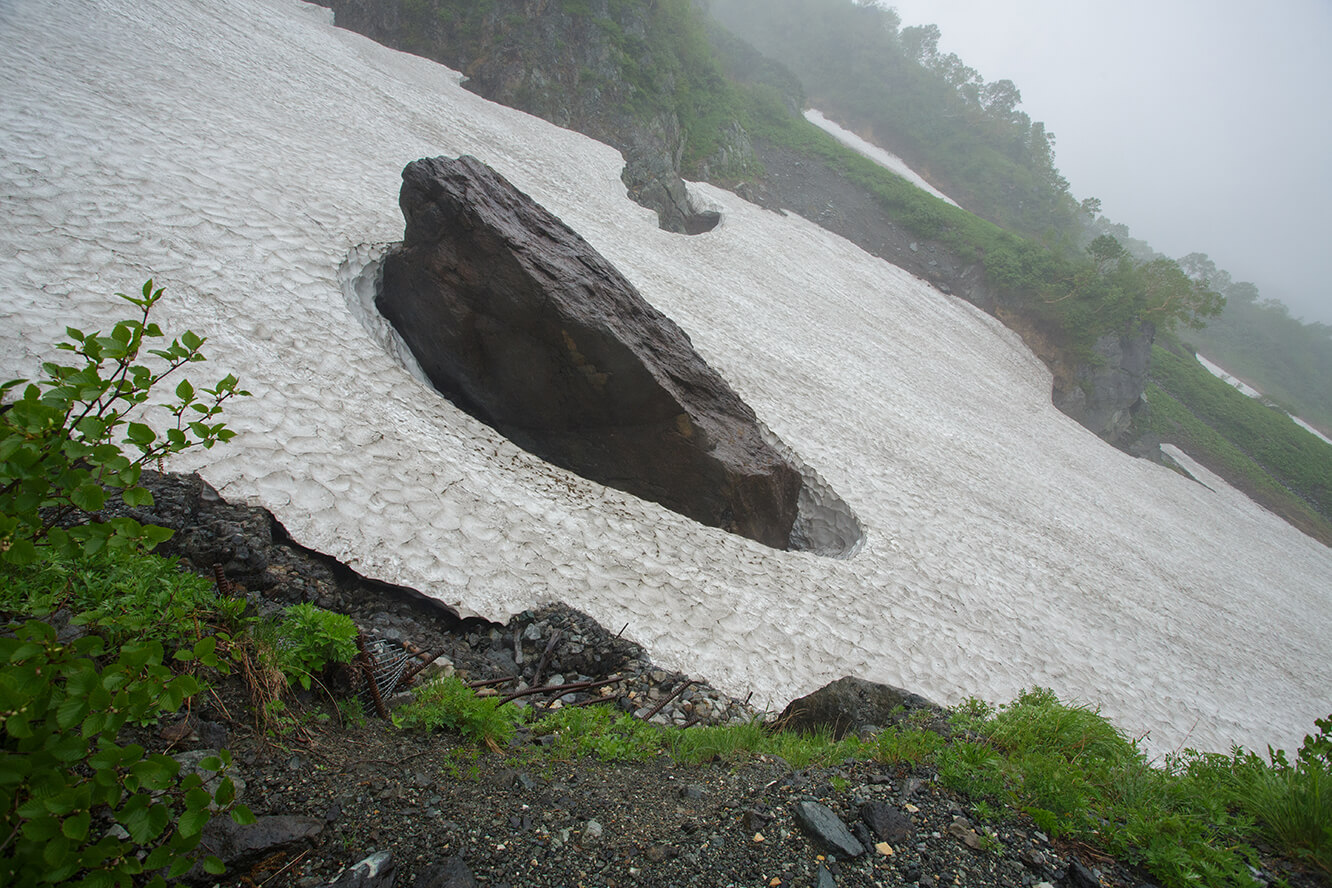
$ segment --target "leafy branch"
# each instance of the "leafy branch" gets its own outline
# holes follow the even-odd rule
[[[137,484],[143,466],[180,452],[229,440],[235,434],[216,418],[227,400],[250,394],[238,387],[238,379],[229,373],[210,388],[197,389],[187,378],[179,381],[169,402],[154,405],[149,398],[162,382],[187,365],[205,360],[201,350],[205,339],[188,330],[158,349],[145,346],[167,337],[149,315],[165,293],[149,279],[138,296],[116,295],[139,308],[139,318],[117,322],[108,335],[66,327],[67,340],[56,346],[76,358],[69,363],[43,362],[44,379],[16,379],[0,384],[0,559],[13,563],[34,562],[41,546],[59,554],[88,553],[132,544],[153,545],[168,538],[171,532],[121,517],[66,526],[77,511],[94,515],[106,505],[108,492],[118,490],[127,506],[151,506],[152,495]],[[162,436],[143,420],[145,412],[156,405],[171,417],[171,424]],[[16,399],[6,404],[9,394],[22,390]],[[156,361],[140,363],[143,354]]]

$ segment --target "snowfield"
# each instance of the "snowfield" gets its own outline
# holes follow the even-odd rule
[[[1332,709],[1332,553],[1206,475],[1207,487],[1107,447],[1050,405],[1050,374],[999,322],[800,218],[769,213],[703,184],[693,193],[724,216],[715,232],[691,238],[659,231],[654,214],[626,200],[616,151],[461,90],[457,73],[334,28],[327,10],[290,0],[6,0],[0,13],[0,290],[0,375],[31,376],[68,324],[95,330],[126,314],[111,292],[133,292],[149,275],[167,289],[162,325],[208,335],[205,383],[233,370],[255,396],[228,408],[234,442],[171,467],[198,470],[228,497],[268,507],[296,539],[374,577],[415,587],[460,610],[496,619],[552,599],[564,600],[648,647],[656,660],[773,707],[847,673],[895,684],[950,704],[972,694],[1000,702],[1035,684],[1092,704],[1155,749],[1292,746]],[[863,548],[846,560],[774,551],[542,463],[440,399],[384,347],[356,289],[376,245],[400,239],[404,225],[396,203],[402,166],[418,157],[467,153],[485,160],[581,233],[691,336],[697,348],[786,443],[828,480],[866,526]]]
[[[816,109],[808,109],[803,113],[806,119],[831,135],[841,143],[929,193],[954,206],[959,206],[955,201],[933,186],[896,155],[864,139],[829,119]]]

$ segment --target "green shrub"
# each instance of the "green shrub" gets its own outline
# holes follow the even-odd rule
[[[209,447],[233,434],[215,419],[224,401],[243,393],[227,375],[202,400],[183,378],[164,409],[174,421],[163,437],[138,418],[148,407],[153,389],[186,364],[202,361],[202,338],[188,331],[166,347],[148,352],[159,360],[157,370],[137,362],[146,341],[165,337],[147,318],[163,292],[147,282],[140,298],[123,297],[141,310],[138,319],[119,322],[108,336],[67,328],[68,340],[57,347],[77,356],[73,364],[45,363],[40,381],[13,380],[0,386],[0,401],[21,388],[19,399],[0,406],[0,600],[8,611],[39,615],[68,606],[76,621],[107,633],[112,643],[94,633],[63,644],[52,626],[32,619],[0,640],[0,884],[163,885],[192,868],[200,834],[213,809],[232,809],[236,788],[224,775],[210,793],[197,773],[181,776],[177,761],[119,741],[126,723],[145,724],[179,707],[200,688],[191,675],[178,675],[165,665],[163,638],[175,648],[171,659],[213,669],[226,667],[217,657],[218,638],[203,631],[208,616],[239,617],[239,607],[207,601],[201,582],[184,576],[171,561],[137,558],[171,532],[123,518],[98,519],[111,490],[131,506],[151,506],[152,496],[137,484],[143,464],[194,447]],[[226,753],[203,763],[204,770],[222,771]],[[253,819],[244,807],[233,808],[237,822]],[[205,870],[220,873],[221,861],[208,857]],[[133,459],[122,454],[122,444],[137,452]]]
[[[1,565],[0,609],[44,620],[59,609],[66,609],[75,615],[71,621],[97,632],[113,643],[136,637],[153,637],[171,648],[196,640],[203,631],[213,627],[231,630],[238,624],[245,606],[244,600],[219,595],[210,580],[182,570],[177,559],[113,549],[82,558],[47,557],[27,565]]]
[[[879,733],[873,744],[873,756],[875,760],[889,764],[919,764],[937,753],[943,745],[943,738],[936,732],[920,728],[900,728],[896,726],[890,726]]]
[[[561,757],[592,755],[604,761],[642,761],[662,750],[662,730],[627,713],[616,714],[605,706],[576,707],[567,706],[547,714],[533,725],[534,734],[553,738],[552,753]]]
[[[1270,766],[1254,754],[1236,752],[1232,771],[1236,800],[1241,808],[1262,823],[1274,844],[1293,856],[1315,866],[1328,875],[1332,875],[1332,717],[1316,720],[1317,732],[1306,737],[1293,765],[1283,752],[1269,750]]]
[[[717,760],[729,761],[761,749],[768,735],[762,724],[756,721],[734,725],[696,726],[681,730],[667,732],[664,741],[672,757],[676,760],[695,764]]]
[[[300,603],[286,608],[283,618],[277,627],[276,652],[279,667],[290,683],[293,679],[308,691],[311,686],[312,678],[321,674],[328,664],[350,662],[358,653],[356,642],[358,631],[349,616],[322,609],[307,603]]]
[[[43,377],[33,384],[21,378],[0,384],[0,536],[0,560],[21,565],[37,560],[40,548],[62,555],[95,554],[105,548],[151,546],[171,536],[169,530],[143,526],[127,516],[64,526],[77,512],[96,513],[106,504],[108,491],[119,491],[126,505],[151,506],[151,493],[136,485],[143,465],[194,447],[209,448],[235,434],[215,419],[227,399],[243,395],[234,376],[226,375],[211,389],[196,390],[186,378],[177,383],[172,400],[160,407],[171,420],[164,436],[140,420],[151,405],[150,392],[187,364],[203,361],[203,338],[188,330],[163,348],[147,350],[157,366],[138,362],[148,342],[166,337],[148,315],[164,293],[149,280],[142,287],[142,298],[117,295],[139,308],[140,317],[116,323],[108,336],[66,327],[67,339],[56,347],[74,356],[72,363],[44,362]],[[4,399],[17,390],[18,398],[4,405]],[[122,445],[136,454],[132,459],[122,452]]]
[[[0,883],[11,885],[78,883],[85,886],[128,885],[133,877],[145,875],[152,886],[188,871],[211,806],[233,807],[235,788],[225,775],[211,794],[198,774],[180,775],[179,763],[167,756],[147,754],[140,745],[118,743],[119,730],[128,722],[145,722],[176,709],[199,688],[192,676],[174,674],[163,663],[163,648],[156,640],[125,643],[114,656],[105,655],[102,638],[87,635],[70,644],[60,643],[50,625],[30,620],[12,637],[0,637],[0,718],[5,726],[0,741],[0,829],[7,838],[0,861]],[[187,656],[209,663],[214,661],[213,638],[201,640]],[[225,756],[203,763],[205,770],[222,771],[227,763]],[[247,809],[235,807],[232,817],[239,823],[252,819]],[[212,857],[203,864],[210,873],[221,872],[221,863]],[[112,827],[124,829],[124,839]]]
[[[443,730],[452,731],[496,750],[511,740],[518,724],[524,721],[524,712],[512,704],[501,704],[498,697],[480,697],[456,677],[446,676],[414,689],[414,700],[396,711],[393,716],[393,724],[399,728],[420,728],[428,731]]]
[[[955,722],[979,739],[954,742],[936,755],[941,782],[970,796],[1008,803],[1027,813],[1040,828],[1054,837],[1068,837],[1100,846],[1129,863],[1145,865],[1166,888],[1205,884],[1211,886],[1248,886],[1254,884],[1247,867],[1256,856],[1245,840],[1251,824],[1230,814],[1219,782],[1190,779],[1186,768],[1171,760],[1162,768],[1151,768],[1137,745],[1091,708],[1061,703],[1048,689],[1024,691],[1015,702],[995,710],[977,703],[962,708]]]

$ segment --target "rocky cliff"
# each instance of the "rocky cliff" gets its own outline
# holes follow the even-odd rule
[[[706,155],[686,157],[685,117],[707,99],[707,83],[720,83],[703,36],[690,28],[694,17],[679,15],[686,0],[643,3],[613,2],[609,0],[493,0],[483,3],[461,0],[322,0],[335,11],[337,24],[390,46],[440,61],[466,74],[465,86],[478,94],[582,133],[619,149],[627,159],[622,178],[632,199],[656,211],[663,229],[682,233],[699,234],[717,225],[716,214],[693,207],[680,174],[684,171],[699,179],[729,178],[752,163],[752,149],[742,127],[732,119],[722,123]]]

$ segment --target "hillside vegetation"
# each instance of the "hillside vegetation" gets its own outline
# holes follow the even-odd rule
[[[899,29],[900,19],[892,9],[844,0],[710,0],[710,12],[719,22],[770,57],[782,59],[803,84],[811,104],[897,155],[964,206],[1007,229],[1040,238],[1060,238],[1078,230],[1084,209],[1074,200],[1054,162],[1054,135],[1018,108],[1022,95],[1008,79],[989,83],[954,54],[939,51],[940,30],[934,25]]]
[[[1241,490],[1310,535],[1332,546],[1332,446],[1297,424],[1284,411],[1264,405],[1211,374],[1187,353],[1183,356],[1158,346],[1154,350],[1148,399],[1151,406],[1149,425],[1164,441],[1176,445]]]
[[[1235,281],[1204,254],[1194,252],[1179,261],[1194,280],[1206,280],[1209,287],[1226,295],[1226,309],[1203,329],[1189,332],[1184,338],[1193,347],[1255,387],[1288,412],[1297,415],[1332,435],[1332,326],[1320,323],[1304,323],[1293,317],[1283,303],[1263,298],[1254,283]]]

